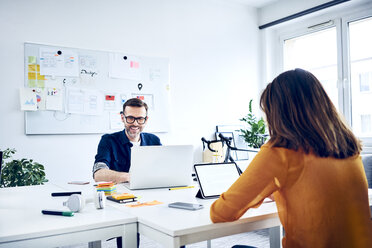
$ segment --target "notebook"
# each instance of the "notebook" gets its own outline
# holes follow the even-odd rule
[[[171,146],[133,146],[131,149],[131,166],[129,171],[130,175],[130,183],[123,184],[130,189],[144,189],[168,187],[188,186],[191,182],[191,178],[193,161],[193,145],[173,145]]]

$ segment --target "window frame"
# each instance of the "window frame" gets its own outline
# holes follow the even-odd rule
[[[359,12],[346,15],[342,19],[342,30],[345,30],[342,33],[343,53],[343,64],[344,78],[343,76],[344,84],[344,100],[348,103],[350,107],[344,109],[344,113],[345,117],[348,122],[352,127],[352,116],[351,109],[352,111],[351,86],[351,67],[349,50],[350,48],[349,34],[348,23],[372,17],[372,8],[368,8],[370,9],[359,10]],[[372,137],[363,137],[365,138],[360,138],[365,146],[372,147]]]
[[[348,23],[372,17],[372,3],[364,4],[362,3],[346,10],[336,10],[324,11],[323,14],[319,14],[298,20],[292,22],[274,30],[274,36],[277,43],[275,45],[278,49],[276,53],[278,57],[277,63],[275,67],[276,71],[282,72],[284,67],[284,41],[290,39],[309,34],[334,27],[336,28],[337,44],[337,78],[338,100],[338,108],[345,118],[347,123],[348,123],[352,126],[351,74],[351,66],[349,58],[350,56],[349,52],[350,44],[348,39],[349,35]],[[359,138],[363,141],[363,148],[364,152],[372,153],[372,136],[370,137]],[[321,25],[313,29],[309,29],[309,27],[328,22],[333,20],[332,24],[323,26]]]

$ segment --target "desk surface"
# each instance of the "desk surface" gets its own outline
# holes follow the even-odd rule
[[[123,204],[108,201],[107,204],[121,211],[132,215],[137,216],[139,232],[161,243],[166,247],[178,247],[181,245],[188,244],[249,231],[279,226],[280,224],[275,203],[264,203],[259,209],[251,209],[240,219],[234,222],[220,223],[216,224],[211,222],[209,215],[210,206],[216,199],[199,199],[195,197],[199,187],[169,191],[168,188],[140,190],[130,190],[120,183],[117,187],[118,193],[130,192],[138,197],[140,202],[144,202],[156,200],[164,203],[159,205],[130,208]],[[168,204],[177,201],[203,204],[204,208],[200,210],[192,211],[180,209],[169,208]],[[68,185],[64,185],[65,188],[72,191],[79,189],[85,192],[89,192],[92,186],[87,185],[83,186]]]
[[[231,223],[225,223],[215,224],[210,221],[210,205],[217,199],[199,199],[195,197],[198,189],[196,188],[177,190],[159,189],[130,191],[123,189],[119,185],[119,191],[127,191],[139,196],[141,202],[156,200],[163,202],[164,204],[149,207],[129,208],[130,212],[138,217],[138,222],[151,226],[168,234],[168,235],[175,236],[187,234],[191,232],[198,232],[212,229],[216,229],[217,225],[226,226],[231,225]],[[264,219],[277,216],[277,212],[275,203],[264,203],[261,208],[249,210],[238,222],[255,221],[259,219]],[[204,208],[200,210],[192,211],[180,209],[170,208],[169,209],[168,204],[177,201],[202,204]]]
[[[98,211],[92,203],[86,205],[82,212],[77,213],[72,217],[45,215],[41,213],[41,209],[48,209],[69,210],[61,204],[68,199],[65,197],[51,197],[51,192],[60,192],[64,190],[56,185],[49,184],[44,185],[22,187],[4,188],[0,188],[0,245],[5,247],[11,245],[21,247],[29,246],[42,247],[50,247],[50,241],[53,240],[53,245],[64,244],[62,245],[75,244],[79,242],[86,242],[114,237],[113,235],[123,236],[125,224],[132,224],[135,228],[137,220],[136,216],[118,210],[111,206]],[[138,230],[131,230],[136,232]]]
[[[89,197],[95,189],[92,184],[86,185],[72,185],[64,184],[12,188],[0,189],[0,239],[0,247],[8,245],[12,242],[24,245],[23,241],[34,241],[33,247],[47,247],[51,239],[65,245],[74,244],[76,240],[84,242],[93,238],[102,239],[117,236],[123,236],[126,225],[131,224],[135,225],[140,233],[153,239],[166,247],[177,247],[181,245],[188,244],[244,232],[266,228],[274,229],[279,231],[280,222],[278,217],[275,203],[265,203],[256,209],[251,209],[237,221],[217,224],[212,223],[209,217],[209,209],[215,199],[204,200],[195,197],[198,187],[171,191],[167,189],[135,190],[131,191],[121,184],[117,186],[119,193],[129,192],[139,197],[139,202],[144,202],[156,200],[164,203],[159,205],[130,208],[123,204],[107,201],[106,208],[102,210],[96,210],[93,204],[88,204],[82,213],[76,213],[74,217],[50,216],[41,214],[41,209],[63,209],[62,204],[68,197],[50,197],[51,192],[66,191],[82,191],[84,196]],[[168,204],[178,201],[203,204],[204,208],[196,211],[169,208]],[[125,242],[129,239],[134,242],[137,229],[131,228],[130,235],[126,235]],[[274,232],[275,244],[271,243],[271,247],[279,247],[280,241],[277,236]],[[369,192],[370,203],[372,206],[372,188]],[[66,237],[72,236],[71,240],[66,241]],[[60,241],[58,237],[64,238]]]

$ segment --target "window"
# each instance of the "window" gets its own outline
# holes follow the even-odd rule
[[[360,116],[361,118],[361,132],[364,134],[371,134],[372,130],[371,114],[370,116],[370,114],[366,115],[362,115]]]
[[[359,80],[360,88],[360,92],[367,92],[371,91],[372,77],[372,72],[367,72],[369,73],[363,73],[359,74]]]
[[[331,14],[300,21],[295,24],[291,24],[275,31],[279,37],[282,56],[282,71],[297,68],[302,68],[311,72],[320,80],[329,96],[337,108],[344,116],[356,135],[362,139],[364,146],[368,147],[372,147],[372,30],[372,4],[364,6],[362,5],[340,12],[330,12]],[[330,21],[328,15],[332,17]]]
[[[297,68],[301,68],[312,72],[320,81],[337,108],[338,106],[337,75],[337,45],[336,28],[332,27],[324,30],[285,40],[284,45],[283,61],[284,71]]]
[[[371,134],[372,96],[371,88],[372,80],[372,18],[364,18],[362,19],[348,22],[349,32],[349,58],[350,70],[351,100],[352,104],[351,113],[351,120],[354,132],[361,138],[371,136]],[[357,125],[360,119],[362,125]]]

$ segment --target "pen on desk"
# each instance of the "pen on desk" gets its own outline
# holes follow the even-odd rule
[[[68,217],[74,216],[74,212],[70,211],[63,211],[47,210],[43,210],[41,212],[44,214],[51,215],[55,215],[70,216]]]
[[[51,193],[51,196],[55,197],[60,196],[69,196],[73,194],[81,194],[81,192],[79,191],[77,192],[57,192]]]
[[[182,187],[179,187],[169,188],[169,190],[176,190],[181,189],[194,188],[194,186],[186,186]]]

